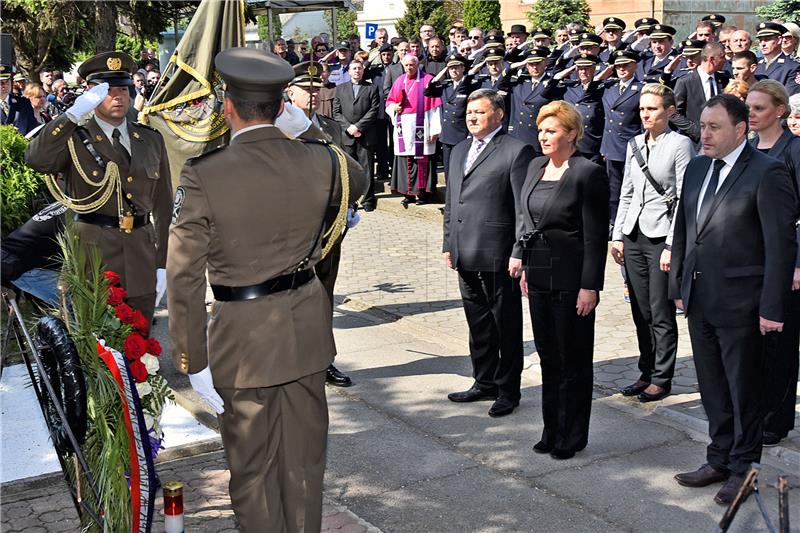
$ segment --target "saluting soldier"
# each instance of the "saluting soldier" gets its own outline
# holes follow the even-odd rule
[[[638,64],[637,69],[637,74],[640,80],[644,82],[652,82],[657,83],[662,79],[665,68],[670,65],[673,59],[678,55],[678,51],[673,48],[674,37],[677,31],[674,27],[663,24],[654,24],[650,29],[650,51],[641,54],[641,60]]]
[[[665,84],[673,88],[677,80],[695,70],[700,63],[700,55],[707,42],[700,40],[686,40],[681,43],[680,54],[672,59],[669,65],[664,69],[661,80]]]
[[[546,61],[550,53],[549,49],[542,47],[533,47],[524,61],[526,72],[518,76],[512,77],[508,84],[511,92],[511,106],[508,130],[510,136],[534,147],[537,156],[542,155],[538,137],[536,121],[540,108],[555,98],[558,84],[546,73]],[[512,69],[518,65],[514,64]]]
[[[574,105],[582,117],[584,129],[584,134],[577,144],[577,150],[580,155],[594,162],[602,165],[602,158],[600,154],[600,148],[603,136],[605,119],[602,101],[604,82],[594,79],[599,59],[596,55],[582,53],[574,59],[574,68],[577,73],[577,79],[564,79],[560,83],[563,88],[563,100]],[[568,71],[563,71],[564,75]]]
[[[606,124],[605,132],[602,138],[600,150],[606,161],[606,169],[609,180],[610,202],[610,228],[614,226],[624,172],[625,159],[628,141],[641,132],[641,121],[639,111],[640,82],[636,76],[637,64],[639,60],[639,54],[631,50],[617,50],[612,58],[617,77],[608,80],[605,85],[602,99]],[[608,68],[605,73],[611,73]]]
[[[626,46],[621,42],[622,34],[626,27],[625,21],[617,17],[608,17],[603,20],[603,28],[602,37],[606,47],[600,52],[599,57],[602,62],[610,64],[614,61],[614,55],[616,51],[621,50]]]
[[[442,129],[439,139],[442,145],[443,161],[445,172],[445,181],[449,179],[449,161],[452,148],[460,142],[467,138],[468,134],[466,123],[466,108],[469,95],[480,87],[474,78],[476,71],[465,72],[467,63],[467,59],[457,54],[452,54],[447,59],[446,68],[434,77],[426,87],[424,91],[425,96],[435,98],[441,98]],[[449,77],[443,80],[446,73]]]
[[[366,186],[363,173],[345,180],[340,176],[342,153],[323,141],[294,140],[272,125],[284,106],[282,92],[294,75],[293,67],[272,53],[248,48],[232,48],[216,54],[215,65],[226,84],[224,112],[232,133],[230,145],[186,161],[176,194],[168,260],[170,323],[173,359],[181,372],[188,374],[194,388],[221,413],[220,427],[231,475],[229,496],[240,527],[247,532],[278,531],[320,532],[328,418],[324,386],[325,372],[335,353],[330,302],[314,270],[321,256],[323,234],[332,225],[339,230],[345,215],[339,210],[334,221],[328,216],[330,206],[338,206],[347,184],[350,195],[363,192]],[[215,298],[208,323],[205,306],[206,272]]]
[[[82,243],[99,247],[106,268],[119,274],[128,295],[126,303],[143,313],[150,324],[156,303],[162,297],[166,287],[167,242],[172,204],[172,189],[168,157],[163,139],[158,131],[125,118],[130,106],[130,88],[137,66],[133,58],[123,52],[104,52],[86,60],[78,69],[78,75],[86,80],[89,90],[82,94],[66,112],[46,125],[28,147],[26,157],[27,164],[39,172],[63,175],[67,193],[60,195],[56,192],[57,199],[75,212],[76,228]],[[111,196],[104,202],[97,202],[105,193]]]

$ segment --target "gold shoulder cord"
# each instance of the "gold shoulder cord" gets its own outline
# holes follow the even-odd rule
[[[71,137],[68,141],[68,146],[73,164],[84,182],[89,185],[97,188],[97,190],[84,198],[71,198],[61,191],[57,184],[53,175],[47,175],[44,179],[49,191],[57,201],[77,213],[90,213],[96,211],[101,207],[106,204],[116,190],[119,214],[122,217],[121,207],[122,203],[120,175],[118,165],[112,161],[108,161],[103,178],[98,182],[92,181],[85,173],[78,159],[75,149],[74,141]],[[98,196],[97,200],[89,201]]]
[[[330,144],[329,146],[335,153],[339,161],[340,177],[342,188],[341,199],[337,215],[332,225],[322,238],[327,240],[322,252],[322,258],[326,257],[346,227],[349,196],[349,173],[345,156],[343,151],[337,146]]]

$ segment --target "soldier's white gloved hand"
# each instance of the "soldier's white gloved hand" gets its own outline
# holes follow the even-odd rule
[[[213,383],[212,375],[209,366],[197,373],[188,375],[192,387],[214,410],[218,414],[224,413],[224,404],[222,399],[215,389]]]
[[[356,226],[360,221],[361,216],[359,212],[354,212],[352,208],[348,208],[347,213],[347,219],[346,224],[347,228],[352,228]]]
[[[166,269],[162,268],[156,269],[156,292],[155,307],[158,307],[165,293],[167,288],[167,284]]]
[[[275,126],[279,128],[285,135],[295,138],[302,134],[311,126],[312,122],[306,115],[304,111],[294,106],[291,103],[285,102],[283,112],[275,119]]]
[[[77,123],[89,113],[102,103],[106,96],[108,95],[109,87],[108,83],[104,82],[95,86],[78,97],[70,108],[66,112],[71,121]]]

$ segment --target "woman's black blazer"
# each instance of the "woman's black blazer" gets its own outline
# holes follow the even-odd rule
[[[541,290],[576,291],[586,289],[602,290],[603,286],[609,227],[609,194],[608,181],[605,169],[583,157],[575,155],[569,159],[569,167],[556,185],[549,200],[545,206],[538,226],[534,226],[529,207],[529,198],[533,195],[549,161],[547,156],[537,157],[529,164],[526,179],[521,190],[520,203],[517,207],[517,238],[536,229],[544,237],[532,239],[536,244],[533,250],[524,252],[523,263],[529,288]]]

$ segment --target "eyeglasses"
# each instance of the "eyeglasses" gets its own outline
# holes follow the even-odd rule
[[[455,35],[455,32],[451,32],[450,31],[449,36],[451,36],[451,37]]]
[[[319,48],[314,51],[317,53],[326,53],[328,50],[325,48]]]
[[[482,37],[478,36],[470,36],[470,39],[473,40],[478,40]]]

